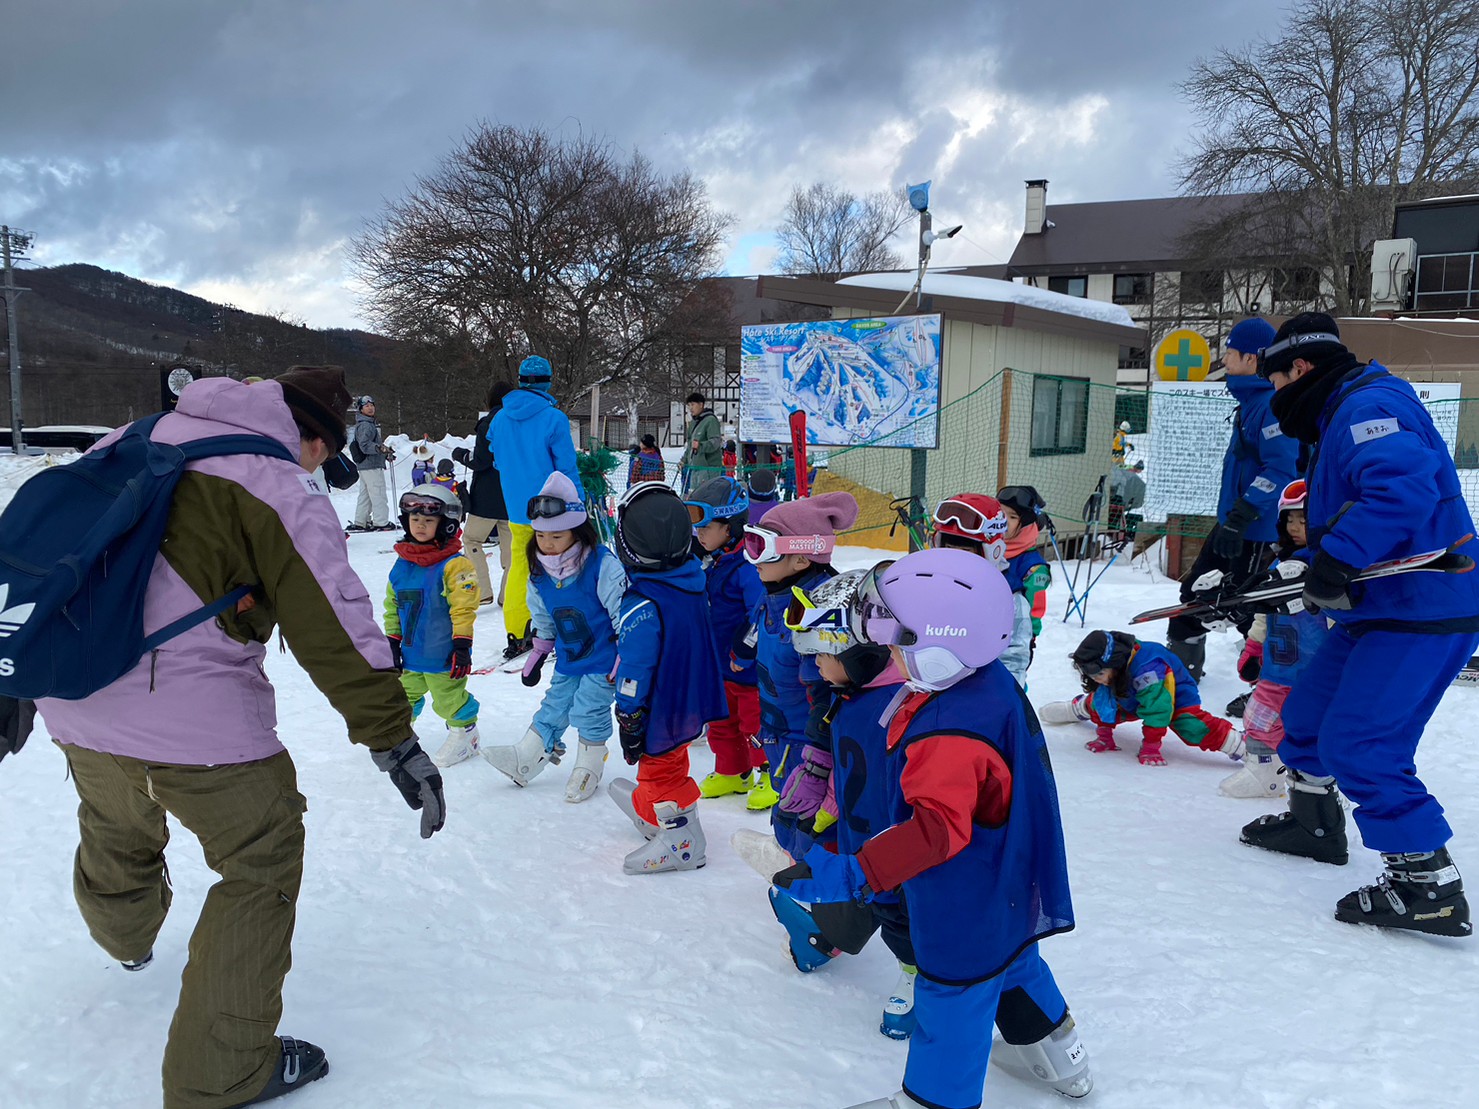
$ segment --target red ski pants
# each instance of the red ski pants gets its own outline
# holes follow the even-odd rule
[[[715,772],[724,775],[744,775],[753,769],[766,765],[766,757],[758,742],[751,742],[760,729],[760,707],[757,687],[725,681],[725,689],[729,712],[725,719],[710,722],[708,726],[708,741],[715,758]]]
[[[651,823],[657,823],[653,806],[658,802],[673,801],[683,810],[696,804],[700,797],[699,787],[689,774],[689,761],[688,744],[656,757],[642,756],[637,763],[637,786],[632,795],[633,808],[639,816]]]

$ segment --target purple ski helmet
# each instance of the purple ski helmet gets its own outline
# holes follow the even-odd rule
[[[943,689],[999,658],[1009,644],[1015,615],[1013,596],[1002,573],[980,556],[960,549],[940,548],[917,551],[895,562],[878,565],[865,578],[858,595],[861,634],[871,643],[902,648],[910,683],[925,689]]]

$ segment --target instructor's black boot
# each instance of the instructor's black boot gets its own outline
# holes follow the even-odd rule
[[[1333,779],[1312,779],[1287,768],[1288,812],[1276,815],[1265,815],[1244,826],[1241,833],[1242,842],[1264,849],[1308,858],[1336,865],[1344,865],[1349,861],[1344,815]]]
[[[1166,645],[1168,650],[1181,661],[1195,681],[1201,682],[1203,675],[1206,651],[1205,636],[1190,640],[1168,639]]]
[[[1413,930],[1441,936],[1462,937],[1472,935],[1469,907],[1463,891],[1462,880],[1446,848],[1434,852],[1382,855],[1386,870],[1374,886],[1366,886],[1345,896],[1336,904],[1336,920],[1388,928]]]
[[[1227,704],[1225,711],[1228,717],[1243,718],[1247,704],[1251,697],[1251,690],[1236,697]]]
[[[234,1109],[261,1103],[296,1092],[329,1073],[329,1065],[322,1049],[311,1043],[287,1037],[279,1037],[281,1052],[277,1067],[261,1092],[250,1100],[239,1103]]]

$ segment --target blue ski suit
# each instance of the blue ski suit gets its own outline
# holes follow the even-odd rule
[[[1260,512],[1258,518],[1244,532],[1245,540],[1261,543],[1277,541],[1277,506],[1280,493],[1297,475],[1298,442],[1285,435],[1269,408],[1275,389],[1270,381],[1254,376],[1228,376],[1225,385],[1238,403],[1232,434],[1224,459],[1217,514],[1219,522],[1225,521],[1229,511],[1240,498],[1247,501]]]

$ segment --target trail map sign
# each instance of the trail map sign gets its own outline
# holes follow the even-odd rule
[[[790,436],[790,414],[803,411],[806,416],[807,442],[814,445],[842,447],[888,439],[875,445],[906,448],[937,447],[940,399],[941,319],[940,314],[869,319],[833,320],[747,326],[742,329],[740,438],[747,442],[786,442]]]

